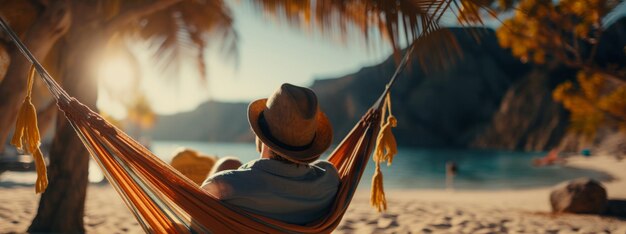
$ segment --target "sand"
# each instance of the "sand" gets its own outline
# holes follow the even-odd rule
[[[397,190],[387,191],[388,203],[388,210],[381,215],[368,205],[369,194],[367,190],[359,190],[342,222],[335,233],[613,233],[626,234],[626,219],[593,215],[555,214],[550,213],[549,195],[551,187],[542,188],[518,190],[484,191],[410,190]],[[107,185],[89,185],[86,209],[85,226],[88,233],[141,233],[142,230],[113,189]],[[25,231],[36,212],[39,196],[35,195],[33,187],[0,187],[0,233],[20,233]],[[568,160],[568,166],[601,170],[613,176],[615,180],[604,182],[610,199],[626,199],[626,160],[618,161],[611,157],[596,156],[589,158],[575,157]]]

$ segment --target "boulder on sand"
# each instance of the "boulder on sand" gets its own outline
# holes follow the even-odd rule
[[[587,178],[580,178],[574,180],[568,181],[558,185],[556,187],[551,193],[550,200],[553,212],[581,213],[594,214],[600,214],[604,212],[608,200],[606,191],[600,182]]]

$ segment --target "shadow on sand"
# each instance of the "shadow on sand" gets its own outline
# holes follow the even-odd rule
[[[623,220],[626,220],[626,200],[610,199],[607,204],[607,207],[605,212],[604,215],[609,216],[615,217],[619,218]]]

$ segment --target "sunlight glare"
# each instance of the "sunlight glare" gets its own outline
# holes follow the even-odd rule
[[[121,55],[116,55],[112,56],[109,56],[103,59],[103,61],[98,65],[97,72],[98,79],[104,87],[116,93],[122,93],[130,91],[134,88],[133,85],[135,78],[135,68],[132,67],[130,59],[126,58]]]
[[[123,53],[118,52],[116,53],[107,53],[96,66],[96,76],[98,80],[98,100],[97,105],[100,110],[116,118],[120,119],[126,117],[126,108],[124,108],[124,103],[127,102],[131,95],[130,94],[138,89],[139,80],[138,73],[139,68],[133,66],[133,60]]]

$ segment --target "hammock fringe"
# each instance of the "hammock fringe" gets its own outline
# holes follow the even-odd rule
[[[386,93],[385,100],[382,108],[381,127],[376,142],[376,146],[373,159],[375,163],[376,169],[372,179],[372,185],[370,199],[370,204],[380,212],[385,211],[387,208],[386,200],[383,183],[383,175],[379,164],[386,161],[388,166],[390,166],[394,157],[397,153],[397,143],[391,129],[397,126],[397,119],[392,115],[391,108],[391,102],[390,93]],[[384,117],[388,115],[386,119]]]
[[[37,113],[35,107],[31,101],[31,93],[34,80],[35,71],[35,67],[31,66],[29,73],[27,87],[27,94],[19,110],[16,122],[15,131],[10,143],[15,146],[20,151],[32,154],[35,164],[37,175],[36,183],[35,185],[37,194],[43,192],[47,187],[48,183],[46,167],[42,152],[39,147],[40,145],[40,135],[37,120]]]

